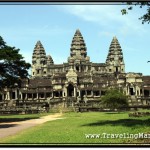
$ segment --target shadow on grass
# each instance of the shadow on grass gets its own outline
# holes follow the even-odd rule
[[[0,124],[0,129],[4,128],[8,128],[13,127],[18,125],[16,124]]]
[[[28,118],[0,118],[0,123],[2,123],[15,122],[24,121],[32,119],[38,119],[40,117],[30,117]]]
[[[116,115],[120,114],[124,114],[124,112],[118,112],[120,113],[116,112],[107,112],[104,114],[118,114]]]
[[[96,122],[83,125],[81,126],[103,126],[107,125],[116,126],[120,126],[120,125],[128,127],[141,126],[150,126],[150,119],[143,120],[137,119],[121,119],[117,120],[112,120],[108,121],[110,120],[104,121],[100,121]]]

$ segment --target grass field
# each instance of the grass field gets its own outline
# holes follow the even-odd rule
[[[64,113],[62,117],[65,118],[60,120],[50,121],[27,130],[22,132],[18,135],[1,140],[0,143],[16,143],[29,144],[33,143],[38,144],[42,143],[45,144],[70,144],[105,144],[109,143],[124,144],[130,143],[143,142],[142,140],[138,141],[134,139],[124,138],[86,138],[86,136],[84,135],[91,134],[98,134],[103,135],[104,133],[111,134],[123,134],[123,133],[127,134],[148,133],[150,130],[150,117],[130,118],[128,116],[128,112],[114,113],[97,112],[75,113],[71,112],[73,113]]]

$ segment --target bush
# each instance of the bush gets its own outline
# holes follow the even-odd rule
[[[127,97],[124,93],[123,95],[123,92],[117,89],[111,89],[107,90],[105,95],[101,98],[102,104],[105,108],[115,109],[119,109],[124,107],[128,107],[128,104]]]

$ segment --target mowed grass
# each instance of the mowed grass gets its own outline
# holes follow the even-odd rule
[[[27,144],[41,144],[39,143],[46,144],[88,144],[105,144],[109,143],[109,144],[113,143],[120,144],[129,143],[133,143],[137,142],[133,139],[123,138],[86,138],[85,134],[101,134],[105,133],[112,134],[119,134],[128,133],[126,134],[148,133],[150,130],[150,117],[146,117],[134,118],[135,117],[129,118],[128,116],[128,112],[115,113],[95,112],[73,113],[64,113],[62,116],[63,119],[53,120],[55,121],[50,121],[32,128],[28,129],[27,130],[20,133],[18,135],[7,138],[4,139],[0,141],[0,143],[13,143],[18,144],[16,143]]]

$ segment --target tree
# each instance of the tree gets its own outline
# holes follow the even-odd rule
[[[122,107],[128,107],[127,97],[124,93],[123,95],[123,92],[117,89],[110,89],[108,90],[107,90],[105,95],[101,98],[102,103],[105,108],[109,108],[115,110],[113,109],[118,109]]]
[[[2,87],[2,88],[6,86],[9,87],[14,85],[15,83],[20,84],[22,78],[27,78],[29,75],[27,70],[32,66],[30,64],[25,62],[25,60],[23,60],[23,56],[20,54],[19,53],[19,49],[17,49],[14,47],[8,46],[1,36],[0,37],[0,87]]]
[[[142,2],[127,2],[128,6],[127,10],[128,8],[128,10],[132,10],[133,9],[133,5],[136,6],[138,5],[140,8],[147,7],[147,12],[138,19],[142,20],[142,24],[146,23],[146,21],[149,25],[150,21],[150,2],[146,1]],[[121,10],[122,14],[123,15],[124,15],[128,13],[126,9],[123,9]]]

